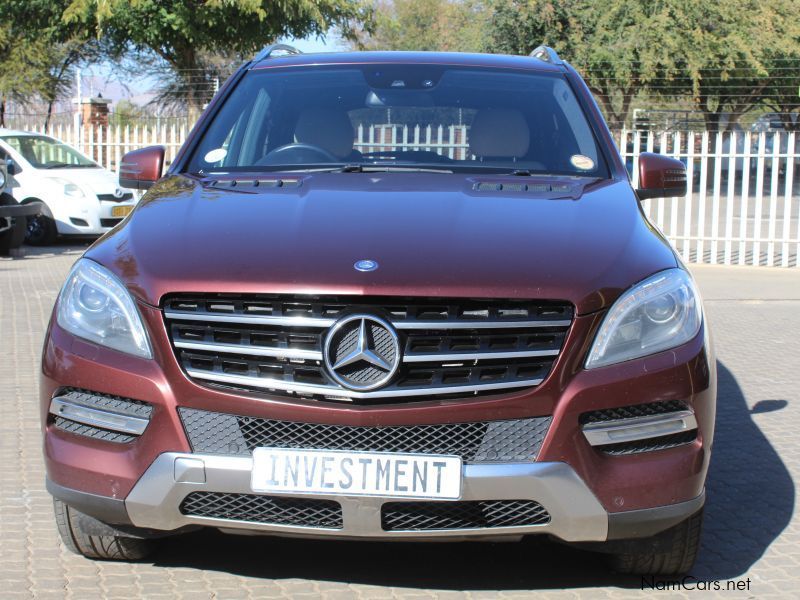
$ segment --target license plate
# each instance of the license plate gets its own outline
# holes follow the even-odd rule
[[[111,208],[111,213],[112,217],[124,217],[131,213],[133,206],[116,206]]]
[[[458,499],[461,494],[462,460],[459,456],[288,449],[265,448],[254,449],[251,482],[252,490],[256,492],[276,492],[310,494],[394,497],[441,499]]]

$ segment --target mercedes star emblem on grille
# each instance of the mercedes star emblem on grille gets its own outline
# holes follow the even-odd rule
[[[361,391],[370,390],[383,386],[394,376],[401,362],[399,339],[394,329],[387,321],[372,315],[357,314],[344,317],[332,326],[326,338],[324,350],[324,362],[332,378],[341,385],[349,389]]]

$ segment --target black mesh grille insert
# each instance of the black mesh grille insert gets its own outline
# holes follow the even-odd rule
[[[668,401],[656,402],[612,408],[584,413],[580,416],[580,423],[584,424],[656,415],[687,410],[688,408],[684,402],[676,400]]]
[[[55,417],[54,424],[58,429],[79,435],[105,441],[120,443],[128,443],[138,438],[138,436],[113,431],[92,426],[61,417]]]
[[[684,432],[642,440],[606,445],[598,447],[599,450],[607,454],[614,455],[627,455],[667,449],[691,443],[696,439],[697,435],[697,429]]]
[[[525,500],[496,500],[494,501],[424,502],[394,502],[384,504],[382,508],[382,527],[385,531],[477,529],[488,528],[530,526],[547,524],[550,520],[550,514],[537,502]]]
[[[141,401],[75,388],[64,388],[56,395],[73,403],[90,407],[143,418],[150,418],[153,409],[152,405]],[[120,443],[128,443],[138,438],[139,436],[84,424],[56,415],[53,420],[55,427],[68,432],[105,441]]]
[[[275,497],[252,494],[220,493],[214,492],[194,492],[186,496],[180,506],[180,510],[183,515],[269,524],[341,529],[343,524],[341,506],[336,501],[312,499]]]
[[[256,447],[265,447],[439,454],[458,455],[466,462],[520,462],[535,460],[551,421],[551,417],[541,417],[502,421],[444,424],[376,427],[335,425],[282,421],[217,413],[180,407],[179,412],[194,452],[247,455]]]

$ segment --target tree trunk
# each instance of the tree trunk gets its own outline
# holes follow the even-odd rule
[[[5,119],[6,105],[6,101],[5,97],[0,97],[0,127],[6,127]]]
[[[614,108],[612,100],[606,91],[595,88],[591,90],[599,102],[609,127],[614,132],[621,130],[624,125],[624,117],[621,123],[619,117]]]
[[[779,105],[779,110],[777,111],[783,127],[786,131],[800,131],[800,114],[797,115],[797,121],[793,121],[791,111],[796,108],[796,105]]]
[[[48,107],[44,124],[44,132],[48,134],[54,103],[54,99],[51,98],[48,103]],[[80,106],[78,109],[80,110]]]

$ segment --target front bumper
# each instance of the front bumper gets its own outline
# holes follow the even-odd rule
[[[669,352],[594,371],[581,370],[586,340],[590,339],[603,315],[576,317],[565,351],[548,379],[536,389],[458,401],[443,401],[359,407],[330,403],[256,397],[201,386],[186,377],[174,357],[159,309],[139,304],[155,350],[155,360],[138,359],[79,340],[52,323],[45,343],[41,397],[45,460],[52,489],[72,490],[63,500],[83,511],[76,495],[89,495],[91,503],[123,503],[126,524],[164,531],[203,525],[241,532],[385,539],[497,537],[544,533],[569,541],[600,541],[623,537],[642,537],[659,531],[699,510],[713,435],[715,395],[714,359],[703,330],[692,342]],[[182,407],[291,422],[362,427],[419,425],[492,421],[553,416],[536,461],[495,464],[465,463],[463,500],[531,500],[539,503],[551,514],[549,523],[534,526],[441,531],[384,531],[381,526],[381,506],[390,499],[331,497],[342,506],[342,528],[318,532],[314,528],[203,518],[181,513],[181,500],[193,491],[250,493],[251,459],[247,456],[223,456],[191,446],[178,411]],[[615,456],[597,450],[583,432],[580,417],[590,411],[655,401],[681,401],[691,408],[698,424],[697,438],[681,446],[652,452]],[[151,421],[139,438],[129,443],[117,443],[84,437],[53,427],[50,402],[65,387],[82,388],[143,401],[152,405]],[[188,457],[203,462],[204,482],[175,478],[175,459]]]
[[[109,231],[123,220],[124,216],[117,216],[113,214],[115,208],[128,207],[132,210],[136,204],[136,200],[127,200],[118,202],[102,201],[92,198],[78,201],[67,199],[55,206],[51,203],[50,208],[56,222],[58,233],[62,235],[100,235]]]
[[[481,465],[466,465],[464,469],[462,501],[532,500],[542,505],[550,517],[548,522],[536,525],[471,528],[385,531],[382,522],[383,504],[397,500],[392,498],[313,495],[315,500],[332,500],[341,506],[342,526],[336,528],[277,524],[195,516],[181,512],[182,501],[191,493],[207,491],[231,494],[250,494],[251,458],[170,452],[160,455],[145,473],[124,501],[83,493],[48,482],[49,491],[69,504],[104,522],[164,533],[198,526],[213,527],[233,533],[255,533],[299,537],[325,537],[385,540],[414,540],[437,539],[460,540],[483,538],[502,539],[534,534],[548,534],[567,542],[595,542],[653,535],[689,517],[702,507],[705,498],[703,494],[689,501],[663,507],[609,514],[571,467],[563,463],[528,463]]]

